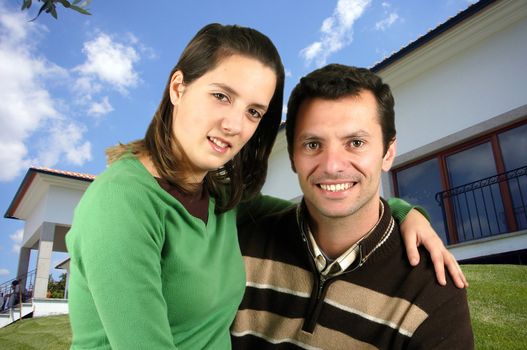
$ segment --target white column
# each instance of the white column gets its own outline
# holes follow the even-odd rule
[[[55,223],[44,222],[41,227],[41,233],[39,242],[37,262],[35,283],[34,290],[34,298],[46,298],[48,284],[51,267],[51,260],[53,249],[53,243],[55,231]]]
[[[65,284],[64,299],[67,299],[68,297],[68,291],[69,283],[70,271],[69,266],[66,270],[66,280]]]
[[[27,288],[27,276],[29,264],[31,248],[21,247],[20,249],[18,266],[17,273],[17,279],[19,279],[20,286],[21,288],[25,287]],[[31,284],[34,281],[30,281]]]

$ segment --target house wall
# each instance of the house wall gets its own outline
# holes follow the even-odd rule
[[[70,226],[72,222],[74,210],[89,184],[90,183],[68,179],[64,179],[42,174],[37,177],[34,184],[30,190],[32,200],[24,202],[22,204],[23,219],[25,220],[24,234],[22,246],[31,247],[39,240],[39,229],[44,221],[65,226]]]
[[[399,156],[464,129],[472,127],[487,120],[527,104],[527,94],[525,88],[527,77],[527,21],[524,17],[522,20],[476,44],[412,79],[400,85],[392,86],[396,103],[396,118],[398,137],[398,152]],[[429,148],[429,152],[436,151]]]
[[[262,193],[290,200],[296,198],[302,194],[301,190],[299,186],[296,174],[292,171],[286,145],[285,134],[285,129],[279,132],[276,143],[273,149],[273,152],[269,160],[268,171],[266,182],[262,190]]]
[[[46,221],[52,222],[65,225],[71,225],[73,218],[74,208],[76,207],[85,191],[85,189],[78,189],[68,188],[51,185],[47,195],[46,202],[45,215]]]

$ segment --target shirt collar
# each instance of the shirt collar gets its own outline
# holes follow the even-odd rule
[[[341,274],[353,265],[357,266],[362,264],[366,260],[363,256],[363,242],[369,239],[372,233],[378,228],[381,221],[385,215],[385,203],[382,199],[380,202],[380,212],[379,219],[369,232],[365,234],[362,238],[350,247],[342,254],[334,260],[329,259],[323,252],[318,245],[309,226],[307,219],[307,210],[303,199],[297,208],[297,221],[305,240],[307,240],[310,247],[310,252],[318,271],[323,275],[329,277],[337,276]],[[390,221],[389,229],[385,231],[381,239],[372,250],[367,252],[366,259],[375,250],[385,242],[393,229],[393,217]]]

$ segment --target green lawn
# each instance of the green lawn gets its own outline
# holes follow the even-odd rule
[[[476,349],[506,349],[511,350],[515,349],[522,350],[527,349],[527,266],[507,265],[468,265],[462,267],[469,280],[468,294],[473,328],[475,336]]]
[[[493,349],[522,350],[527,348],[527,266],[505,265],[464,265],[463,269],[469,280],[470,286],[468,290],[472,321],[475,337],[476,349],[480,350]],[[39,349],[51,349],[55,350],[68,349],[71,338],[68,316],[56,316],[23,320],[0,330],[0,349],[24,350]]]
[[[54,350],[69,349],[71,341],[71,333],[68,315],[62,316],[55,316],[27,319],[23,319],[12,324],[4,328],[0,329],[0,349],[21,350],[43,349],[50,350]]]

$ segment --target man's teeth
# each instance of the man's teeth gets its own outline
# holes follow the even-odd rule
[[[350,183],[344,183],[340,184],[333,184],[329,185],[325,184],[320,184],[321,189],[325,190],[326,191],[334,192],[343,191],[348,189],[352,187],[352,184]]]
[[[221,141],[213,137],[208,138],[216,145],[222,148],[224,148],[228,147],[228,144]]]

